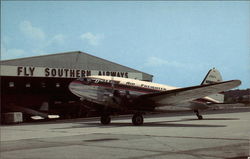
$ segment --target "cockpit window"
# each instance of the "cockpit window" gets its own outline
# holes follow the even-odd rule
[[[89,78],[80,78],[82,79],[78,79],[84,84],[90,84],[91,83],[91,79]]]

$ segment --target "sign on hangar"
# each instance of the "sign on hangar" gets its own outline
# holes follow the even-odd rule
[[[148,81],[152,81],[152,75],[118,64],[98,57],[93,56],[89,54],[78,51],[74,52],[71,52],[40,56],[24,58],[8,60],[1,61],[1,76],[6,76],[29,77],[43,77],[66,78],[79,78],[87,76],[95,75],[106,76],[112,76],[137,79]]]

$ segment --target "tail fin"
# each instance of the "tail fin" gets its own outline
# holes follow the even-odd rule
[[[212,70],[211,68],[202,82],[201,85],[208,84],[216,83],[218,82],[222,82],[222,77],[220,73],[217,69],[213,68]]]
[[[216,83],[224,81],[222,79],[222,77],[220,73],[217,69],[213,68],[214,69],[210,69],[202,82],[201,85]],[[224,94],[218,93],[219,94],[214,94],[207,97],[209,97],[215,100],[216,101],[218,102],[216,103],[224,103]]]

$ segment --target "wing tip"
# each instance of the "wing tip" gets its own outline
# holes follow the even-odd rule
[[[232,81],[235,87],[236,87],[240,85],[241,85],[242,81],[241,83],[241,80],[237,80],[239,79],[235,80],[231,80],[231,83]]]

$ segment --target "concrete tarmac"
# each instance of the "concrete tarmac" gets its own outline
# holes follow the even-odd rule
[[[114,119],[110,125],[106,126],[100,125],[98,119],[82,119],[23,124],[7,126],[1,126],[1,151],[0,158],[3,159],[94,159],[109,159],[113,158],[122,159],[150,159],[154,158],[167,159],[237,159],[249,157],[250,117],[250,108],[242,109],[209,111],[203,115],[204,120],[198,120],[194,114],[187,112],[145,116],[145,122],[143,126],[132,126],[130,117],[119,117]]]

